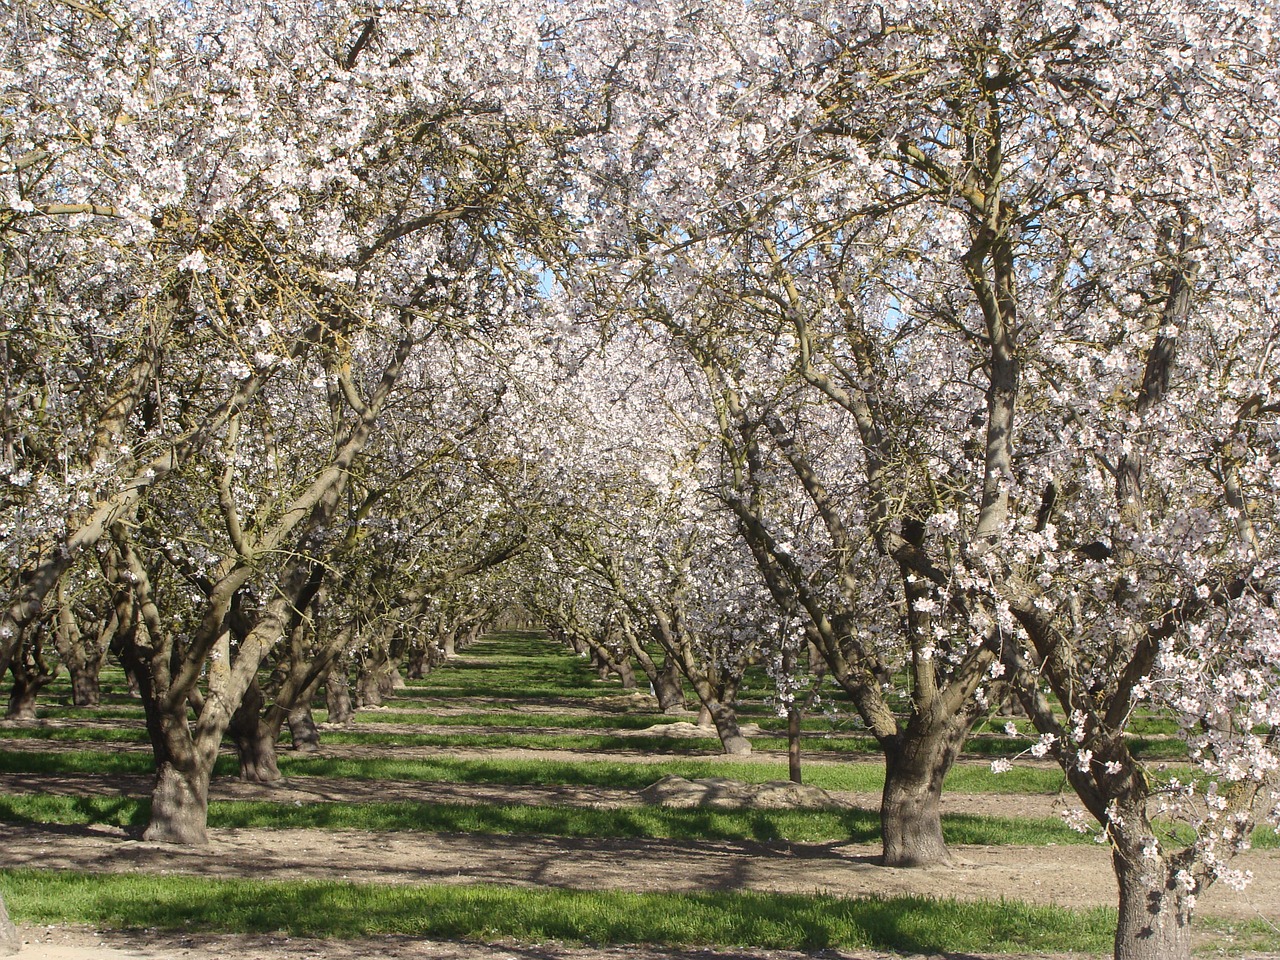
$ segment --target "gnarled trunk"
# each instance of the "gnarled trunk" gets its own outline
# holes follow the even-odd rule
[[[73,704],[78,707],[91,707],[98,706],[101,701],[101,694],[99,672],[75,668],[69,663],[68,668],[71,680]]]
[[[654,691],[659,707],[664,714],[672,715],[684,712],[684,692],[679,671],[675,664],[669,661],[652,678]]]
[[[331,725],[348,725],[354,720],[354,712],[350,692],[350,683],[345,669],[331,670],[325,682],[325,692],[327,715],[327,723]]]
[[[305,753],[314,753],[319,751],[320,745],[320,736],[309,706],[304,704],[291,710],[288,715],[288,722],[293,750]]]
[[[884,744],[886,772],[881,808],[883,864],[894,867],[916,867],[950,863],[951,858],[943,837],[940,816],[940,805],[943,783],[959,752],[970,726],[965,718],[954,717],[929,729],[910,724],[906,733]]]
[[[359,662],[357,673],[355,702],[357,708],[381,706],[386,696],[399,686],[403,687],[404,682],[399,674],[395,661],[389,657],[385,649],[375,649]]]
[[[57,676],[57,663],[46,661],[44,654],[44,645],[47,632],[45,622],[33,626],[24,638],[10,664],[13,681],[7,706],[6,720],[30,721],[36,719],[36,702],[39,691]]]
[[[25,673],[20,674],[15,668],[14,675],[14,681],[10,691],[5,717],[6,720],[21,721],[32,721],[37,718],[36,705],[38,692],[41,685],[31,682]],[[16,667],[18,661],[16,659],[12,665]]]
[[[277,742],[280,729],[280,723],[263,722],[264,697],[256,680],[251,682],[231,719],[226,732],[235,745],[240,765],[240,779],[247,782],[264,783],[274,782],[281,778],[277,757]]]
[[[171,758],[158,761],[155,786],[153,790],[150,821],[143,835],[143,840],[190,845],[207,843],[208,793],[211,767],[195,762],[179,762]]]
[[[67,596],[65,579],[58,584],[56,593],[58,606],[54,639],[59,655],[71,679],[74,706],[97,706],[100,702],[99,676],[104,655],[111,638],[116,632],[115,617],[92,625],[91,641],[81,629]]]

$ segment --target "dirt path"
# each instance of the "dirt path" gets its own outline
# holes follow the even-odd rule
[[[555,943],[539,944],[439,942],[392,936],[342,941],[299,939],[253,935],[187,935],[148,931],[102,933],[77,927],[19,927],[26,944],[17,960],[227,960],[372,960],[609,960],[814,960],[813,955],[788,951],[731,949],[727,950],[660,948],[641,945],[611,948],[573,947]],[[985,960],[976,956],[954,954],[922,956],[863,951],[853,953],[829,948],[821,952],[821,960]],[[998,960],[1082,960],[1079,955],[1065,957],[1042,954],[1028,954],[1020,956],[1004,956]],[[1252,960],[1280,960],[1279,956],[1256,958]]]
[[[274,802],[376,802],[475,803],[532,806],[556,805],[614,807],[644,804],[640,791],[588,786],[546,785],[465,784],[433,782],[343,779],[305,776],[288,778],[273,784],[255,784],[222,777],[211,783],[211,800],[266,800]],[[102,775],[0,774],[0,795],[41,793],[80,796],[114,796],[149,797],[153,778],[148,775]],[[1042,795],[1003,795],[948,793],[943,798],[943,812],[1030,818],[1055,818],[1070,805],[1067,797]],[[848,791],[824,791],[836,805],[876,810],[880,799],[878,794]]]
[[[501,883],[544,888],[650,891],[746,890],[862,896],[924,895],[965,900],[1009,897],[1079,909],[1114,904],[1116,893],[1107,849],[1092,844],[1056,847],[955,846],[956,865],[918,870],[888,869],[877,865],[878,844],[634,840],[398,832],[236,829],[212,830],[208,848],[195,849],[137,841],[119,828],[8,825],[5,829],[5,864],[11,867],[196,874],[215,877],[298,878],[415,884]],[[1256,874],[1255,884],[1240,894],[1218,884],[1201,899],[1203,914],[1236,918],[1267,917],[1280,925],[1280,855],[1264,850],[1246,855],[1238,863]]]

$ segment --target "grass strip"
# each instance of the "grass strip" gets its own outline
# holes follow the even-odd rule
[[[622,789],[641,789],[668,775],[694,779],[716,776],[751,783],[787,780],[788,770],[785,761],[733,760],[721,756],[630,762],[602,759],[559,761],[535,759],[466,759],[443,756],[407,759],[385,758],[336,758],[301,756],[282,751],[278,763],[283,775],[428,782],[592,786]],[[149,753],[86,751],[70,752],[0,751],[0,773],[54,774],[93,773],[149,773],[155,768]],[[1057,794],[1068,790],[1063,774],[1054,766],[1017,766],[1006,774],[993,774],[987,765],[956,765],[947,778],[947,790],[966,793],[1019,794]],[[804,782],[822,789],[880,793],[885,780],[882,762],[811,763],[804,766]],[[218,761],[214,776],[236,776],[238,767],[233,757],[225,756]]]
[[[590,943],[601,945],[647,943],[674,946],[715,946],[797,950],[876,949],[913,953],[1102,952],[1108,950],[1117,918],[1111,909],[1076,911],[1011,901],[961,901],[914,897],[851,899],[818,894],[804,896],[738,892],[681,894],[535,889],[488,885],[420,886],[303,881],[210,880],[186,876],[92,875],[47,871],[0,871],[0,887],[15,919],[30,923],[84,923],[107,928],[147,928],[176,931],[275,933],[296,937],[349,938],[390,934],[453,940]]]
[[[651,806],[608,808],[490,804],[396,802],[354,803],[341,802],[299,803],[235,800],[210,802],[208,823],[211,828],[313,829],[555,836],[573,838],[612,838],[680,840],[874,844],[880,841],[878,812],[859,809],[793,810],[729,810]],[[150,802],[143,798],[49,795],[0,796],[0,821],[40,824],[103,824],[138,828],[147,824]],[[1031,845],[1081,843],[1090,841],[1058,820],[949,814],[943,816],[944,837],[950,844]]]
[[[326,743],[424,747],[537,749],[594,752],[638,752],[669,755],[720,753],[721,747],[718,737],[672,737],[661,734],[624,736],[588,733],[532,733],[514,729],[492,732],[465,731],[424,733],[379,731],[376,724],[424,722],[439,726],[557,727],[561,724],[531,722],[503,723],[489,716],[474,725],[475,714],[417,721],[381,714],[374,720],[360,722],[371,729],[325,731],[322,738]],[[139,725],[131,728],[51,727],[10,728],[4,732],[8,738],[66,742],[145,742],[148,737],[139,717]],[[878,748],[873,738],[854,735],[809,737],[803,742],[806,749],[825,753],[875,754]],[[1184,758],[1185,746],[1179,741],[1134,738],[1129,747],[1135,756],[1149,760]],[[967,740],[965,751],[985,756],[1013,756],[1026,750],[1026,744],[1006,738],[983,738]],[[655,725],[651,717],[633,718],[646,720],[643,728],[621,721],[624,717],[607,717],[588,722],[564,722],[564,727],[642,729]],[[761,735],[751,740],[758,750],[787,750],[786,738]],[[414,717],[430,716],[415,712]],[[525,721],[543,719],[525,717]]]

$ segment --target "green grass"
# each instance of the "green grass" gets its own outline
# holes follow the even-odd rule
[[[878,812],[871,810],[727,810],[641,806],[603,809],[560,806],[394,802],[372,803],[285,803],[239,800],[210,802],[209,826],[213,828],[302,828],[380,831],[464,832],[491,835],[538,835],[581,838],[609,838],[820,843],[877,843],[880,837]],[[147,824],[150,802],[139,798],[23,795],[0,797],[0,821],[32,823],[103,824],[137,828]],[[1058,820],[944,814],[943,827],[948,844],[1039,845],[1090,842]]]
[[[3,730],[6,739],[39,740],[59,742],[108,743],[141,743],[148,742],[148,734],[144,727],[140,726],[132,728],[126,727],[16,727]]]
[[[142,705],[135,699],[132,706],[128,704],[103,704],[99,707],[61,707],[55,704],[37,704],[36,715],[42,719],[133,719],[140,722],[147,717],[142,711]]]
[[[522,729],[530,728],[547,729],[565,728],[587,730],[641,730],[676,722],[680,718],[651,713],[570,714],[528,713],[507,707],[493,710],[469,710],[464,713],[439,714],[420,710],[358,711],[355,716],[356,725],[414,724],[451,727],[464,726]],[[327,711],[315,710],[314,716],[318,723],[327,719]]]
[[[28,923],[81,922],[109,928],[147,928],[172,931],[276,933],[287,936],[345,938],[394,934],[436,939],[611,944],[647,943],[671,946],[709,945],[799,950],[884,949],[915,953],[1066,951],[1097,953],[1108,949],[1116,920],[1113,910],[1074,911],[1010,901],[958,901],[915,897],[850,899],[821,894],[791,895],[745,893],[646,894],[606,891],[589,892],[476,885],[462,886],[412,886],[298,881],[207,880],[188,876],[86,875],[46,871],[0,871],[0,886],[14,918]]]
[[[722,751],[720,741],[716,736],[672,738],[661,734],[625,736],[587,733],[536,733],[507,730],[496,732],[459,731],[426,733],[351,730],[323,731],[322,742],[341,744],[489,749],[526,749],[565,750],[595,753],[624,752],[687,755],[716,754]],[[78,727],[17,727],[4,731],[8,738],[91,743],[139,743],[147,741],[146,731],[140,726],[113,728]],[[376,719],[361,719],[360,724],[376,728],[378,723],[427,723],[440,726],[571,727],[611,727],[625,729],[643,729],[656,724],[653,716],[625,717],[632,722],[617,723],[624,717],[602,717],[589,724],[569,722],[557,723],[504,723],[492,716],[475,725],[455,715],[446,722],[402,719],[380,713]],[[839,737],[805,737],[801,748],[811,753],[833,754],[876,755],[876,742],[870,737],[844,735]],[[1135,739],[1129,745],[1135,756],[1145,760],[1175,760],[1185,756],[1185,747],[1179,741]],[[967,753],[985,756],[1012,756],[1026,750],[1026,744],[1009,738],[971,738],[964,747]],[[786,738],[762,736],[751,739],[758,750],[784,751],[787,747]]]
[[[1209,953],[1211,949],[1215,955],[1229,954],[1251,956],[1257,954],[1274,954],[1280,945],[1280,929],[1273,923],[1261,918],[1246,920],[1211,917],[1198,918],[1194,921],[1203,934],[1211,935],[1214,941],[1209,949],[1197,950],[1197,953]]]
[[[287,777],[304,776],[432,782],[591,786],[638,790],[669,774],[691,779],[717,776],[752,783],[787,779],[787,764],[782,761],[742,761],[716,756],[631,762],[597,759],[562,761],[530,759],[462,759],[443,756],[415,759],[378,758],[356,759],[297,756],[284,751],[279,758],[280,771]],[[82,773],[148,773],[154,769],[149,753],[0,751],[0,772],[65,774]],[[993,774],[987,765],[962,764],[952,769],[946,788],[954,792],[1006,794],[1057,794],[1068,790],[1060,770],[1046,766],[1019,766],[1004,774]],[[878,793],[883,789],[884,771],[881,762],[806,763],[804,782],[824,789]],[[234,759],[224,755],[215,768],[215,776],[236,776],[238,767]]]

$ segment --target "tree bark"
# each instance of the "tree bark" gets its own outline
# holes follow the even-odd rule
[[[37,718],[36,705],[40,685],[32,682],[30,677],[23,671],[18,670],[19,659],[15,659],[12,664],[14,679],[8,700],[5,719],[15,721],[32,721]]]
[[[950,863],[951,858],[943,837],[940,816],[940,802],[944,780],[959,753],[970,725],[964,718],[953,717],[929,730],[911,730],[884,745],[886,770],[881,809],[883,860],[885,866],[908,868]]]
[[[664,714],[671,715],[684,713],[684,692],[678,667],[669,659],[656,674],[653,680],[654,691],[659,707]]]
[[[1119,914],[1114,947],[1114,960],[1189,960],[1191,953],[1191,925],[1192,913],[1187,900],[1188,891],[1179,888],[1167,861],[1160,857],[1143,857],[1142,844],[1117,842],[1113,854],[1113,863],[1119,886]]]
[[[158,761],[155,786],[152,794],[151,817],[142,839],[149,841],[191,845],[207,843],[208,792],[211,767],[192,762],[179,763],[172,759]]]
[[[733,707],[718,701],[713,701],[705,705],[720,738],[724,753],[728,755],[740,756],[749,754],[753,751],[750,742],[741,732]]]
[[[393,674],[398,675],[393,661],[389,659],[384,651],[379,651],[360,661],[357,672],[355,703],[357,708],[382,706],[385,697],[395,688]]]
[[[350,683],[345,669],[335,669],[330,671],[325,684],[327,723],[331,725],[346,725],[352,722],[354,715],[350,693]]]
[[[280,779],[277,756],[277,742],[280,726],[263,720],[264,697],[256,679],[248,687],[227,728],[227,734],[232,740],[235,746],[240,765],[240,779],[245,782],[270,783]]]
[[[65,594],[65,576],[57,588],[57,620],[54,632],[54,641],[59,655],[71,679],[74,706],[97,706],[101,701],[99,678],[104,653],[115,630],[114,620],[92,625],[92,640],[88,640],[80,629],[70,602]]]
[[[72,686],[72,692],[73,704],[78,707],[91,707],[98,706],[101,701],[101,692],[98,672],[74,668],[71,664],[67,664]]]
[[[18,953],[21,943],[16,927],[10,919],[2,897],[0,897],[0,956],[8,956]]]
[[[37,718],[36,705],[38,692],[57,676],[57,665],[46,661],[44,655],[44,645],[46,634],[46,624],[41,622],[34,625],[28,632],[10,664],[13,680],[5,716],[7,720],[32,721]]]
[[[310,706],[305,704],[293,709],[288,716],[288,721],[293,751],[305,753],[317,753],[320,748],[320,735],[312,714]]]
[[[802,783],[801,758],[801,711],[793,704],[788,710],[788,755],[789,781],[798,784]]]

